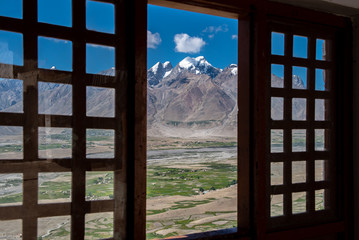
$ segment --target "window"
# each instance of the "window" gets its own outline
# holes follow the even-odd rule
[[[267,174],[277,181],[271,181],[267,199],[271,206],[270,210],[271,226],[274,227],[304,223],[300,220],[302,216],[307,216],[305,222],[315,221],[330,216],[331,212],[335,212],[335,205],[336,199],[330,193],[335,187],[335,176],[333,169],[335,162],[335,146],[333,145],[334,133],[333,116],[334,107],[333,76],[325,73],[334,71],[333,59],[324,56],[330,56],[333,50],[330,44],[334,41],[332,35],[322,35],[320,31],[315,34],[304,30],[274,25],[272,29],[271,48],[271,69],[269,94],[272,100],[271,109],[270,132],[271,134],[269,160],[271,168]]]
[[[143,240],[146,236],[146,91],[147,1],[83,0],[0,0],[0,237],[20,239],[46,239],[61,234],[63,238],[76,240],[102,238]],[[213,0],[171,1],[151,0],[150,3],[231,18],[238,20],[238,35],[230,36],[238,41],[238,137],[238,169],[240,178],[237,184],[237,203],[238,211],[237,228],[196,234],[182,237],[189,239],[218,239],[218,233],[229,239],[287,239],[289,235],[312,239],[336,239],[351,234],[350,198],[352,194],[348,189],[352,182],[349,175],[352,159],[350,154],[352,130],[350,124],[350,83],[350,48],[348,19],[332,15],[268,1],[260,2],[246,0],[238,2]],[[181,201],[178,205],[187,207],[188,202]]]

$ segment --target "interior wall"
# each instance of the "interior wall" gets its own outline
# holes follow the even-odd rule
[[[353,137],[354,141],[353,145],[354,167],[353,166],[354,174],[353,172],[354,180],[354,219],[355,239],[359,240],[359,15],[357,15],[351,19],[353,19],[353,79],[353,99],[354,102],[353,107],[353,114],[354,118],[353,120],[354,128],[353,132],[354,136]]]

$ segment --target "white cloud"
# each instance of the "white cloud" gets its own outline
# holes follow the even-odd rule
[[[175,50],[178,52],[189,53],[196,53],[200,52],[201,48],[206,44],[204,40],[202,38],[196,37],[192,37],[185,33],[181,33],[183,34],[176,34],[174,37],[174,41],[176,44]]]
[[[212,33],[217,34],[219,32],[226,32],[230,29],[228,29],[228,25],[224,24],[223,25],[217,26],[209,26],[205,28],[202,32],[207,33]]]
[[[147,46],[148,48],[152,48],[154,49],[158,47],[158,46],[162,41],[162,40],[159,33],[152,33],[149,31],[147,31]]]
[[[232,35],[232,39],[238,39],[238,35]]]

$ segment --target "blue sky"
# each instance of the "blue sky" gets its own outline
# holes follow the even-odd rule
[[[174,65],[187,56],[195,57],[198,56],[204,56],[213,66],[223,68],[227,67],[232,63],[237,63],[237,44],[238,20],[220,17],[167,8],[157,6],[149,5],[148,10],[148,67],[152,66],[157,62],[162,62],[169,61]]]
[[[148,69],[157,62],[170,61],[174,67],[182,59],[188,56],[192,57],[203,56],[215,67],[224,68],[233,63],[237,63],[237,37],[238,20],[150,5],[148,5],[148,26],[147,63]],[[46,38],[39,36],[38,41],[39,67],[48,69],[54,66],[59,70],[72,71],[72,42],[65,39]],[[72,13],[71,0],[38,0],[38,21],[68,27],[72,27]],[[86,24],[88,29],[108,33],[114,33],[114,8],[113,4],[99,2],[87,0],[86,7]],[[0,30],[0,62],[19,65],[23,65],[23,34],[9,32]],[[87,73],[97,73],[114,67],[114,47],[99,45],[87,43],[86,69]],[[0,16],[4,16],[22,19],[22,0],[0,0]],[[300,36],[293,36],[293,57],[307,58],[308,46],[308,38]],[[278,33],[272,33],[272,54],[284,55],[284,34]],[[323,52],[324,40],[317,39],[316,60],[323,60]],[[316,87],[319,91],[323,86],[323,70],[317,69],[316,74]],[[306,86],[306,69],[293,67],[293,74],[301,76]],[[283,66],[273,66],[271,72],[283,78]]]

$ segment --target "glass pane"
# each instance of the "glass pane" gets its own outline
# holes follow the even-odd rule
[[[301,67],[293,66],[292,71],[292,88],[295,89],[307,89],[307,68],[303,67]]]
[[[271,185],[282,185],[283,183],[283,166],[284,166],[282,162],[272,162],[271,165]]]
[[[284,44],[285,34],[282,33],[272,32],[272,54],[275,55],[280,55],[284,56]]]
[[[307,106],[307,102],[305,98],[293,98],[292,101],[292,120],[304,121],[306,120],[307,110],[306,112]]]
[[[321,39],[316,39],[316,60],[330,60],[329,57],[330,52],[327,52],[328,50],[329,41]]]
[[[23,113],[23,82],[22,80],[10,79],[6,79],[0,78],[0,112],[19,113]]]
[[[271,130],[271,153],[282,152],[283,152],[283,130]]]
[[[16,18],[22,19],[23,15],[23,11],[22,0],[0,0],[0,16],[2,16]]]
[[[0,30],[0,63],[18,65],[22,66],[23,64],[23,36],[22,34],[13,32],[5,31]]]
[[[86,172],[86,201],[100,200],[113,199],[114,197],[114,187],[113,183],[114,179],[114,175],[113,172],[109,172],[100,171],[96,172]]]
[[[40,22],[70,27],[72,26],[72,4],[71,0],[38,0],[38,21]]]
[[[89,158],[114,158],[114,135],[115,131],[113,130],[95,129],[87,129],[86,132],[86,157]]]
[[[5,160],[3,159],[10,160],[23,159],[23,127],[1,126],[0,127],[0,136],[1,134],[0,143],[0,160]]]
[[[294,35],[293,38],[293,57],[303,58],[307,58],[308,52],[308,39],[307,37],[299,36]]]
[[[315,120],[317,121],[321,121],[330,120],[329,117],[329,100],[323,99],[315,99]]]
[[[304,213],[307,211],[306,208],[306,204],[307,198],[306,200],[307,193],[305,192],[300,192],[296,193],[292,193],[292,213],[295,214]]]
[[[271,116],[272,120],[283,120],[284,100],[284,98],[276,97],[272,97],[271,100]]]
[[[271,64],[271,87],[276,88],[284,88],[284,66],[282,65],[275,64]]]
[[[329,141],[328,143],[327,137],[329,136],[328,133],[329,130],[323,129],[315,129],[315,150],[318,151],[323,151],[328,150],[329,145],[328,147]]]
[[[306,130],[302,129],[295,129],[293,130],[292,131],[292,152],[305,152],[306,150]]]
[[[284,215],[283,208],[283,195],[281,194],[279,195],[271,195],[271,214],[270,212],[271,217],[282,216]]]
[[[69,216],[59,216],[55,217],[38,218],[38,230],[37,232],[38,236],[38,240],[42,240],[61,239],[70,239],[71,227],[71,217]]]
[[[316,69],[315,74],[315,90],[320,91],[328,91],[330,90],[329,86],[330,82],[330,74],[329,70],[320,69]]]
[[[39,127],[38,131],[39,137],[38,135],[39,147],[39,158],[47,159],[51,159],[72,158],[72,128],[44,127]]]
[[[87,73],[103,75],[114,76],[115,74],[115,54],[114,47],[100,45],[92,44],[86,44],[86,71]]]
[[[64,40],[52,38],[44,37],[38,37],[38,67],[40,68],[56,70],[72,71],[72,42],[68,40]]]
[[[52,83],[38,82],[38,89],[39,93],[38,98],[39,112],[40,114],[63,115],[72,115],[72,85],[66,84],[58,84]]]
[[[96,213],[86,214],[85,217],[85,240],[102,239],[108,238],[112,238],[113,236],[113,212],[106,212],[102,213]]]
[[[325,191],[327,190],[321,189],[320,190],[316,190],[315,193],[315,210],[317,211],[324,210],[325,208]]]
[[[113,4],[87,0],[86,3],[86,21],[87,29],[96,31],[101,32],[110,33],[114,33],[115,31],[115,21],[114,6]]]
[[[12,240],[13,239],[18,240],[22,239],[22,220],[18,219],[20,220],[4,220],[6,221],[0,220],[0,231],[1,235],[0,236],[7,240],[7,239]]]
[[[68,172],[53,172],[51,173],[39,173],[38,175],[39,179],[38,184],[38,203],[50,203],[67,202],[71,202],[71,193],[72,173]]]
[[[0,174],[0,190],[1,188],[0,197],[0,206],[18,205],[22,205],[23,199],[23,174],[19,174],[13,173],[15,174]]]
[[[323,181],[327,179],[325,179],[326,173],[326,169],[327,161],[325,160],[315,160],[315,181]]]
[[[292,164],[292,183],[302,183],[306,182],[306,161],[293,161]]]
[[[90,87],[86,87],[87,92],[86,105],[87,111],[86,115],[88,116],[95,117],[114,117],[115,115],[115,89],[110,88]]]

